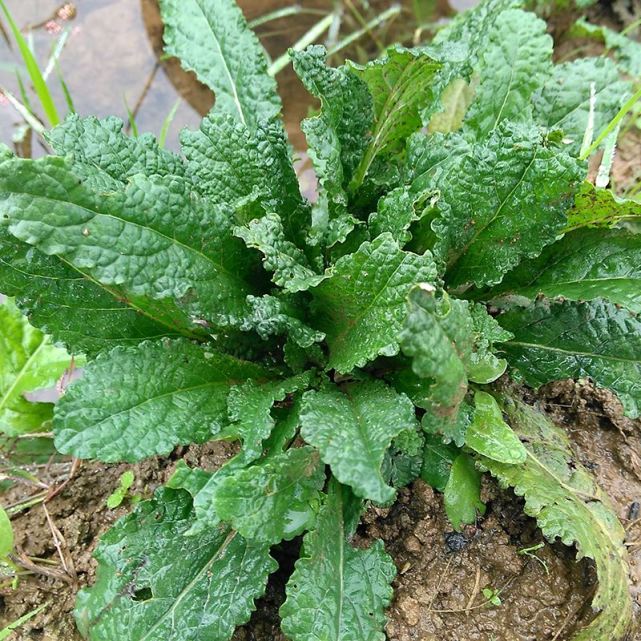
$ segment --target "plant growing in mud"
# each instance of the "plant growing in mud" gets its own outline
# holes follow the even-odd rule
[[[119,121],[72,117],[48,135],[56,156],[31,161],[4,152],[0,166],[0,291],[14,297],[33,323],[72,351],[87,354],[89,365],[56,406],[53,427],[57,449],[80,458],[129,462],[169,453],[179,445],[222,439],[239,441],[238,453],[215,473],[180,464],[170,482],[107,532],[96,553],[99,564],[96,584],[80,593],[76,612],[79,629],[93,641],[225,640],[247,619],[276,566],[270,548],[302,535],[302,548],[280,612],[283,632],[291,640],[381,640],[395,567],[380,541],[365,550],[349,543],[368,504],[390,505],[399,489],[420,476],[443,491],[453,525],[473,522],[484,508],[479,497],[479,470],[486,470],[519,494],[549,540],[558,538],[595,562],[600,581],[592,603],[598,614],[576,639],[621,639],[633,620],[623,530],[590,474],[575,461],[567,441],[549,421],[494,382],[506,372],[534,387],[566,377],[588,377],[617,393],[630,417],[641,412],[641,236],[629,232],[622,221],[639,216],[639,207],[585,181],[593,131],[600,133],[617,113],[628,90],[609,59],[591,58],[555,66],[545,23],[508,0],[492,0],[454,20],[428,48],[391,48],[371,64],[328,68],[321,46],[291,54],[297,73],[321,106],[303,125],[319,184],[318,202],[309,204],[300,195],[280,115],[281,105],[262,50],[232,0],[162,0],[167,48],[216,92],[216,105],[197,131],[183,131],[181,157],[160,149],[152,137],[127,138]]]

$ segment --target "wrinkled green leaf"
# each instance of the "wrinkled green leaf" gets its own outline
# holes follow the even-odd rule
[[[473,459],[465,453],[461,453],[454,460],[451,467],[449,478],[444,490],[444,505],[447,516],[455,530],[460,531],[464,525],[475,523],[479,514],[484,514],[486,507],[480,498],[481,475],[475,467]]]
[[[474,413],[474,409],[472,404],[467,396],[459,406],[457,411],[444,416],[436,411],[427,410],[422,419],[422,428],[427,434],[438,435],[446,443],[455,443],[460,449],[465,443],[465,439],[467,431],[473,419]]]
[[[312,526],[315,520],[325,479],[325,473],[317,451],[308,447],[287,450],[249,468],[235,471],[220,481],[213,494],[213,509],[221,520],[227,522],[244,537],[249,540],[275,544],[283,540],[290,540]]]
[[[405,299],[411,286],[417,282],[434,282],[436,278],[436,267],[429,252],[421,256],[403,251],[389,233],[384,233],[372,242],[363,243],[356,253],[343,257],[336,262],[331,277],[312,290],[316,315],[316,326],[326,334],[330,352],[328,367],[343,373],[349,372],[355,367],[361,367],[379,355],[391,356],[399,352],[397,336],[405,316]]]
[[[26,398],[25,394],[53,386],[71,364],[71,357],[65,350],[54,346],[50,338],[29,324],[26,318],[19,311],[11,299],[4,299],[0,304],[0,433],[10,436],[15,436],[32,432],[47,431],[43,424],[51,420],[53,413],[52,403],[32,402]]]
[[[348,543],[349,528],[346,514],[349,490],[331,481],[327,501],[318,518],[316,529],[308,533],[303,540],[303,550],[287,586],[287,599],[280,609],[283,632],[293,641],[384,641],[385,608],[389,606],[393,592],[390,584],[396,573],[395,565],[384,550],[382,541],[377,541],[368,549],[356,549]]]
[[[373,98],[374,108],[374,124],[368,146],[350,183],[350,189],[355,192],[362,184],[375,159],[380,156],[394,156],[403,150],[407,138],[421,127],[421,110],[424,106],[426,95],[440,64],[426,52],[419,49],[406,49],[398,46],[388,48],[384,56],[363,66],[350,63],[352,71],[365,82]]]
[[[185,164],[180,157],[160,147],[152,134],[146,134],[136,137],[126,135],[123,130],[124,122],[118,118],[110,117],[101,120],[92,116],[82,118],[75,114],[70,114],[62,124],[45,134],[57,156],[71,156],[74,171],[89,178],[96,168],[123,184],[137,174],[172,176],[181,176],[185,174]]]
[[[516,435],[503,419],[501,408],[491,394],[478,390],[474,396],[474,414],[473,419],[467,430],[465,440],[467,446],[479,454],[502,463],[513,464],[523,463],[527,456],[526,450]]]
[[[317,285],[324,280],[326,276],[315,273],[308,263],[304,253],[286,238],[281,220],[278,214],[272,213],[253,221],[246,227],[237,227],[235,231],[236,235],[243,239],[248,247],[257,249],[264,254],[263,262],[265,269],[273,273],[272,281],[287,293],[293,293],[306,290]]]
[[[495,349],[494,344],[509,340],[512,336],[509,332],[505,331],[495,319],[489,315],[485,307],[479,304],[470,306],[470,310],[474,335],[474,343],[472,352],[466,365],[469,380],[479,384],[488,384],[499,378],[505,371],[507,367],[507,360],[497,357],[494,353]]]
[[[121,461],[132,462],[155,455],[166,455],[177,445],[212,440],[227,423],[227,396],[232,386],[248,378],[265,379],[269,373],[261,366],[225,355],[183,340],[154,342],[149,342],[130,348],[120,347],[101,355],[87,367],[83,377],[71,385],[57,406],[54,421],[55,442],[59,451],[81,458],[93,458],[108,462]]]
[[[276,401],[282,401],[290,394],[308,387],[312,379],[312,372],[308,372],[283,381],[278,381],[258,383],[251,379],[242,384],[232,388],[228,397],[228,411],[231,424],[225,433],[241,438],[243,442],[242,458],[248,463],[260,456],[263,450],[263,441],[269,437],[275,425],[275,421],[271,414],[272,407]]]
[[[345,68],[334,69],[325,65],[326,51],[324,47],[316,45],[301,52],[291,52],[294,69],[310,93],[321,101],[321,110],[315,117],[304,120],[301,127],[307,139],[308,149],[319,183],[319,202],[315,209],[314,233],[328,233],[330,219],[346,218],[347,196],[345,190],[364,152],[373,118],[372,100],[365,83]]]
[[[437,298],[433,288],[427,285],[418,286],[411,291],[409,301],[409,311],[404,329],[399,336],[404,354],[412,358],[412,369],[415,374],[432,382],[426,399],[418,403],[440,416],[445,417],[456,414],[459,406],[466,394],[468,381],[465,364],[468,360],[471,352],[472,322],[466,301],[452,300],[445,294]]]
[[[322,460],[331,467],[333,473],[340,482],[351,487],[358,496],[384,504],[395,496],[395,490],[384,482],[381,471],[385,453],[394,438],[405,430],[414,428],[416,424],[413,403],[404,395],[400,395],[380,381],[365,381],[348,385],[341,390],[329,387],[318,391],[309,391],[304,395],[300,418],[302,438],[320,451]]]
[[[197,546],[193,539],[184,535],[194,521],[192,501],[187,491],[160,488],[152,500],[141,503],[133,513],[123,518],[103,536],[95,554],[98,564],[96,584],[79,593],[75,614],[79,629],[91,641],[157,641],[228,641],[236,626],[247,622],[254,607],[254,600],[264,593],[267,577],[277,566],[266,545],[246,542],[237,532],[221,528],[214,528],[200,534]]]
[[[16,298],[16,302],[34,326],[51,335],[55,341],[65,344],[70,351],[86,353],[89,357],[118,345],[136,344],[144,340],[178,335],[176,331],[142,314],[129,302],[120,300],[110,292],[68,265],[56,256],[49,256],[12,237],[5,228],[0,227],[0,291]]]
[[[300,306],[290,302],[284,297],[278,298],[274,296],[267,295],[262,297],[248,296],[248,303],[250,312],[242,328],[246,330],[253,329],[265,340],[272,336],[287,335],[301,348],[308,348],[325,338],[325,334],[309,327],[299,317],[301,313]]]
[[[561,129],[567,139],[572,141],[570,148],[575,155],[579,154],[588,122],[591,101],[593,101],[593,129],[596,134],[600,133],[620,109],[629,91],[629,84],[619,80],[619,74],[613,62],[607,57],[579,59],[555,66],[549,78],[534,95],[533,106],[536,120],[550,130]],[[592,83],[595,87],[592,95]]]
[[[531,96],[543,83],[551,71],[553,40],[547,33],[547,24],[532,13],[516,9],[510,9],[499,13],[487,37],[488,41],[483,51],[479,65],[480,80],[475,99],[466,117],[466,125],[479,137],[486,135],[498,126],[503,120],[525,122],[531,119]]]
[[[119,294],[146,315],[172,328],[184,329],[200,325],[195,320],[225,325],[238,322],[245,314],[245,297],[252,291],[246,279],[251,265],[241,251],[242,243],[232,237],[231,223],[220,209],[214,208],[191,192],[184,179],[173,176],[145,176],[138,173],[123,187],[105,173],[100,178],[102,190],[94,190],[75,175],[67,160],[48,156],[37,161],[9,158],[0,163],[0,214],[12,235],[49,255],[56,255],[86,277],[98,282],[115,296]],[[177,307],[176,302],[192,316],[188,319]]]
[[[487,140],[475,144],[469,152],[448,161],[447,170],[442,172],[438,181],[442,196],[437,205],[440,214],[432,225],[437,238],[435,255],[446,259],[448,266],[446,280],[452,288],[470,282],[478,286],[500,282],[504,274],[526,257],[534,257],[560,233],[566,223],[566,211],[570,208],[575,187],[582,175],[582,165],[548,140],[534,127],[505,122],[492,132]]]
[[[572,300],[588,300],[603,298],[637,313],[641,313],[641,236],[618,230],[579,229],[569,233],[560,241],[546,248],[539,258],[524,262],[506,276],[500,285],[488,293],[487,297],[497,296],[509,293],[534,299],[539,293],[551,298],[560,297]]]
[[[425,438],[425,445],[423,453],[423,461],[421,471],[421,478],[435,489],[439,491],[443,492],[449,481],[452,465],[461,452],[459,448],[452,444],[445,444],[440,437],[432,434],[427,434]]]
[[[607,638],[616,641],[625,638],[632,625],[632,604],[629,589],[629,569],[624,541],[625,533],[607,496],[597,485],[590,473],[577,461],[566,435],[547,420],[544,416],[518,401],[504,397],[502,405],[514,430],[524,443],[527,450],[527,461],[518,465],[511,465],[480,457],[481,464],[498,478],[503,487],[513,487],[516,494],[525,498],[525,512],[536,519],[547,540],[554,541],[558,536],[565,545],[576,545],[578,558],[588,557],[595,561],[599,583],[591,605],[598,613],[592,622],[572,637],[573,641],[600,641]]]
[[[379,200],[376,212],[370,215],[368,223],[370,233],[373,239],[384,233],[389,232],[402,246],[413,238],[409,229],[412,224],[420,219],[425,212],[432,206],[439,196],[433,192],[426,191],[416,194],[411,194],[404,186],[391,191]]]
[[[600,386],[612,389],[622,401],[626,415],[635,418],[641,414],[641,318],[602,300],[581,303],[567,302],[552,302],[543,300],[524,308],[515,308],[498,318],[501,325],[513,333],[515,338],[501,345],[510,363],[528,384],[534,387],[559,379],[589,377]]]
[[[304,240],[309,217],[308,207],[301,197],[297,178],[293,167],[287,140],[281,124],[274,123],[260,123],[253,131],[227,114],[211,113],[202,120],[199,131],[182,130],[181,143],[189,174],[194,180],[194,187],[214,203],[230,207],[248,205],[255,207],[258,203],[265,211],[278,212],[288,239],[301,245]]]
[[[267,121],[279,114],[281,110],[281,102],[276,91],[276,82],[267,73],[267,57],[256,35],[249,29],[241,11],[234,0],[161,0],[160,4],[163,17],[165,49],[166,53],[179,58],[184,69],[195,72],[200,81],[211,88],[216,94],[215,111],[232,115],[242,123],[252,127],[261,121]]]
[[[403,431],[395,438],[386,454],[383,464],[383,476],[387,483],[396,489],[405,487],[414,481],[420,475],[423,462],[424,437],[417,425],[414,429]]]

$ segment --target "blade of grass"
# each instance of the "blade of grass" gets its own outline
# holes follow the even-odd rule
[[[139,135],[138,129],[134,114],[130,108],[127,101],[126,96],[122,96],[127,113],[129,124],[129,128],[133,136],[137,138]]]
[[[14,631],[34,617],[50,605],[50,603],[48,602],[32,610],[14,621],[1,630],[0,631],[0,641],[8,638]]]
[[[615,155],[616,145],[620,129],[620,123],[608,136],[604,142],[604,150],[602,159],[596,177],[595,184],[597,188],[606,188],[610,181],[610,174]]]
[[[61,86],[67,107],[69,113],[76,113],[76,111],[71,94],[63,76],[62,71],[58,63],[56,63],[56,73]]]
[[[71,27],[67,26],[60,34],[53,47],[43,75],[44,80],[46,81],[58,63],[61,55],[67,43],[71,33]]]
[[[160,133],[158,141],[159,146],[162,148],[165,146],[167,135],[170,127],[175,117],[177,111],[182,101],[179,98],[175,103],[163,122]]]
[[[641,88],[639,88],[622,107],[610,122],[602,131],[589,148],[579,155],[581,160],[586,160],[600,145],[607,136],[613,131],[641,97]]]
[[[330,26],[334,19],[334,14],[330,13],[317,23],[300,38],[291,48],[296,51],[299,51],[314,43]],[[268,70],[269,75],[274,77],[288,65],[290,61],[289,54],[286,52],[274,61],[271,65]]]
[[[42,122],[19,100],[9,91],[4,87],[0,86],[0,91],[6,98],[12,106],[30,127],[40,135],[44,134],[46,129]]]
[[[16,68],[16,77],[18,84],[20,98],[25,107],[32,113],[35,113],[32,106],[21,75],[19,70]]]
[[[60,123],[60,119],[55,104],[35,58],[24,37],[17,26],[10,13],[4,1],[0,0],[0,6],[8,22],[32,82],[37,95],[47,118],[52,127]]]

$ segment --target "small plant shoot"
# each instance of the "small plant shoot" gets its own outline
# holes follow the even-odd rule
[[[148,134],[129,138],[119,119],[71,116],[45,135],[55,154],[32,161],[0,149],[0,291],[11,299],[0,310],[14,325],[17,308],[30,320],[8,337],[20,347],[20,362],[0,369],[0,419],[5,436],[49,426],[61,454],[110,463],[132,463],[212,440],[236,441],[239,452],[215,472],[180,464],[171,480],[112,526],[96,548],[97,579],[78,596],[75,614],[80,632],[91,641],[227,641],[247,621],[278,567],[274,547],[298,537],[302,543],[280,612],[282,630],[289,641],[382,641],[397,568],[380,540],[367,547],[353,543],[364,510],[394,505],[398,491],[420,477],[443,493],[447,513],[456,531],[483,518],[481,475],[487,472],[520,495],[548,541],[560,541],[594,562],[598,580],[592,599],[593,617],[572,637],[576,641],[623,641],[633,628],[626,536],[608,498],[574,456],[564,433],[524,401],[522,390],[566,378],[587,378],[615,393],[632,419],[641,416],[641,242],[628,221],[639,218],[639,207],[589,183],[584,136],[589,123],[597,138],[633,93],[610,59],[596,56],[556,65],[546,23],[513,0],[487,0],[450,21],[427,46],[392,47],[369,64],[329,67],[321,45],[290,53],[294,69],[319,106],[302,124],[318,183],[318,199],[312,204],[301,195],[281,114],[282,106],[265,52],[233,0],[161,0],[167,50],[216,93],[216,103],[197,131],[183,130],[181,153],[171,153]],[[69,364],[69,354],[87,355],[84,372],[54,407],[27,404],[22,393],[52,382],[35,364],[53,362],[53,381]],[[134,477],[129,471],[108,502],[123,506]],[[483,586],[488,609],[502,606],[501,586]]]

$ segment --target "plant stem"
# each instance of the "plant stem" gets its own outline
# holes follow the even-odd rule
[[[589,148],[579,155],[581,160],[586,160],[600,145],[603,141],[617,126],[620,122],[627,114],[638,100],[641,99],[641,88],[639,88],[623,106],[610,122],[603,130]]]

